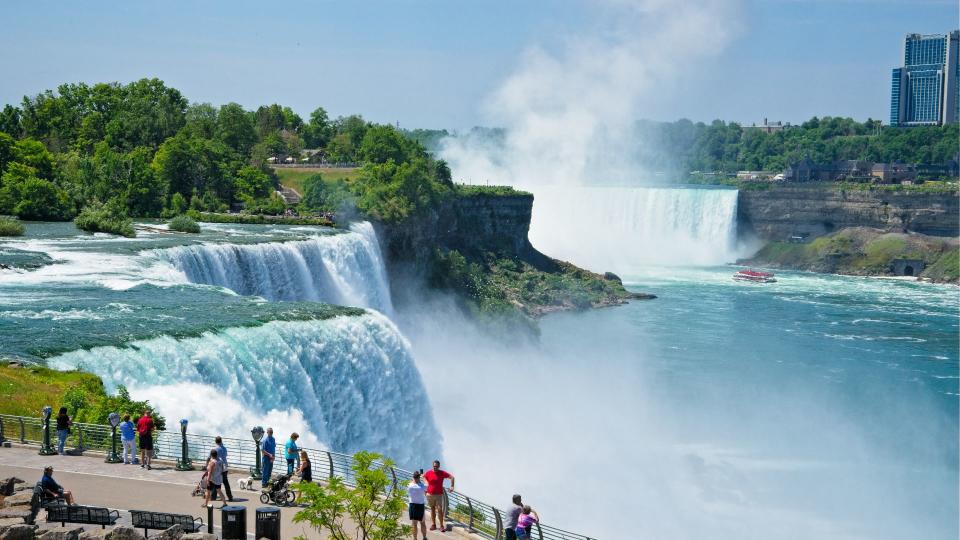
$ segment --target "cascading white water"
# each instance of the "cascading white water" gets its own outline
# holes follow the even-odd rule
[[[628,272],[645,266],[708,265],[730,262],[735,259],[736,235],[737,190],[729,189],[653,187],[583,187],[532,186],[524,187],[535,195],[530,234],[531,242],[539,250],[559,259],[567,260],[595,271]]]
[[[405,465],[424,464],[440,455],[440,436],[420,377],[406,340],[386,317],[373,311],[361,316],[343,316],[320,321],[275,321],[259,326],[228,329],[180,339],[167,336],[135,342],[125,347],[102,347],[68,352],[48,359],[48,365],[57,369],[80,369],[100,375],[110,392],[120,385],[147,390],[136,395],[147,395],[161,411],[183,411],[183,403],[191,398],[184,391],[209,396],[193,413],[207,426],[227,434],[239,434],[249,429],[251,418],[225,408],[239,403],[260,415],[285,414],[307,421],[310,439],[322,441],[335,451],[350,452],[369,450],[380,452]]]
[[[374,230],[369,222],[351,224],[349,233],[319,236],[306,240],[250,244],[221,243],[186,246],[154,251],[155,255],[167,261],[184,274],[189,282],[227,287],[239,294],[260,296],[273,301],[321,301],[335,304],[371,308],[390,314],[392,310],[388,281]]]

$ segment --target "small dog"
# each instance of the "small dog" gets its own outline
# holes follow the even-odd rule
[[[251,476],[246,478],[241,478],[239,481],[239,485],[241,489],[254,491],[255,489],[254,484],[254,480]]]

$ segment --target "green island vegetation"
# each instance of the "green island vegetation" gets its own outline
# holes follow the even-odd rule
[[[147,401],[134,401],[125,387],[119,387],[116,395],[108,395],[100,378],[95,375],[79,371],[59,371],[43,367],[26,364],[0,364],[0,413],[40,418],[42,408],[48,405],[54,408],[54,413],[64,405],[75,422],[107,424],[110,412],[127,413],[138,416],[150,405]],[[153,413],[158,429],[164,429],[165,419]]]
[[[7,236],[20,236],[24,234],[25,230],[23,225],[18,220],[5,217],[0,217],[0,237]]]
[[[200,233],[201,229],[197,222],[189,216],[185,215],[179,215],[172,219],[169,224],[169,229],[175,231],[187,233]]]
[[[770,242],[745,263],[767,266],[853,275],[892,275],[891,266],[894,261],[900,259],[921,260],[926,265],[919,277],[938,282],[960,283],[960,262],[957,239],[934,237],[916,234],[886,232],[874,229],[856,227],[844,229],[818,238],[806,244]]]
[[[115,198],[105,204],[95,199],[81,211],[74,220],[77,227],[82,230],[89,232],[102,232],[131,237],[136,236],[132,221]]]

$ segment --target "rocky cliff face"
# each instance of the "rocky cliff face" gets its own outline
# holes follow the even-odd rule
[[[535,253],[527,237],[532,214],[533,194],[517,194],[500,196],[488,195],[474,195],[454,198],[422,218],[395,225],[378,225],[378,233],[389,262],[396,264],[412,263],[420,268],[432,258],[434,249],[453,249],[466,253],[494,252],[507,256],[529,257]]]
[[[957,236],[960,232],[960,215],[957,194],[922,193],[903,191],[859,190],[842,191],[831,187],[779,186],[764,190],[740,190],[738,204],[738,222],[740,235],[754,235],[765,241],[783,241],[794,235],[808,234],[810,239],[849,227],[866,227],[899,232],[909,231],[938,236]]]

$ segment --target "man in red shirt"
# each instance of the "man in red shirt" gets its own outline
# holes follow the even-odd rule
[[[450,492],[454,492],[455,480],[453,475],[445,471],[440,469],[440,461],[434,460],[432,466],[432,470],[427,472],[424,477],[427,483],[426,495],[427,501],[431,511],[432,524],[429,530],[436,530],[437,515],[439,514],[440,526],[441,531],[446,531],[443,501],[444,487],[444,480],[448,478],[451,480]]]
[[[136,428],[139,435],[140,446],[141,450],[141,468],[145,467],[149,470],[151,466],[153,451],[153,440],[152,433],[155,428],[154,422],[150,416],[150,410],[144,410],[143,415],[137,422]]]

